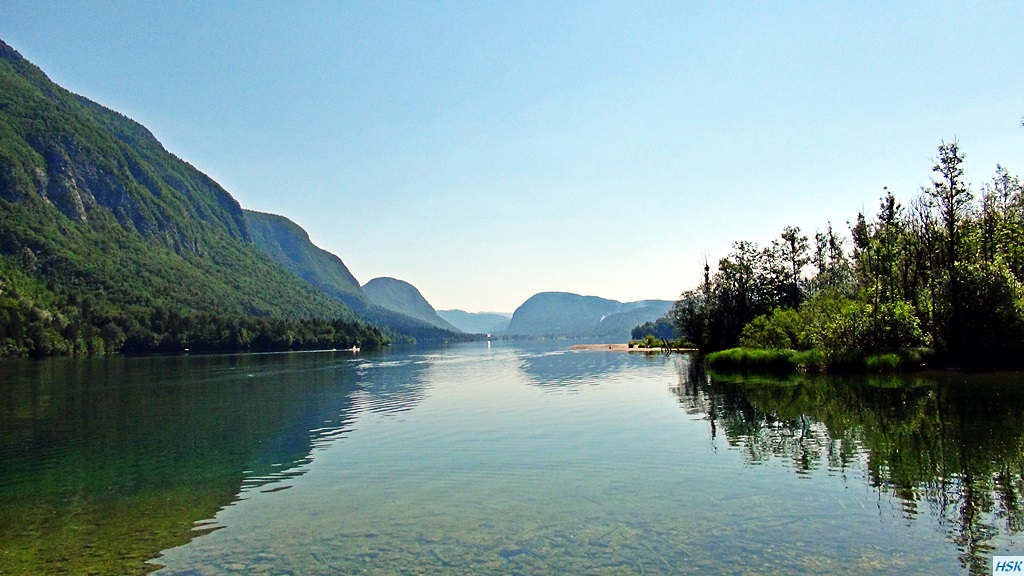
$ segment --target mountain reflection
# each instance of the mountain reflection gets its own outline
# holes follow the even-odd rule
[[[387,414],[404,412],[412,409],[422,401],[425,395],[427,372],[432,361],[428,355],[394,355],[382,354],[365,361],[361,360],[356,363],[356,373],[361,390],[356,395],[358,409]]]
[[[653,362],[660,359],[657,354],[650,356],[620,352],[605,352],[598,350],[575,350],[537,351],[526,348],[516,349],[520,368],[527,376],[530,383],[543,389],[557,390],[571,390],[601,383],[603,377],[635,365],[638,359],[644,358]]]
[[[713,441],[722,435],[731,448],[740,450],[751,465],[779,458],[801,475],[820,468],[841,472],[862,461],[870,486],[898,501],[905,519],[911,520],[926,512],[938,520],[957,547],[961,564],[973,574],[987,574],[991,567],[991,554],[1009,537],[1024,531],[1024,379],[1019,375],[918,375],[894,377],[794,377],[787,379],[706,374],[696,362],[681,362],[677,392],[683,409],[708,421]]]
[[[213,518],[218,510],[255,489],[270,491],[287,487],[283,480],[303,473],[317,448],[348,433],[356,413],[352,399],[356,386],[352,355],[326,353],[195,357],[68,359],[0,364],[0,378],[5,388],[0,405],[0,573],[144,573],[154,568],[144,562],[168,547],[179,545],[217,526],[203,520]]]

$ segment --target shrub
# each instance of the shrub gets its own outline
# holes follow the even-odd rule
[[[900,356],[894,353],[884,353],[882,354],[872,355],[864,358],[864,365],[867,370],[873,372],[898,372],[902,364]]]
[[[771,315],[762,315],[755,318],[743,328],[740,343],[742,347],[769,349],[794,349],[798,347],[798,336],[802,328],[803,320],[797,311],[789,308],[780,308],[773,311]]]
[[[798,353],[790,349],[754,349],[741,347],[724,350],[709,354],[706,358],[706,362],[709,368],[726,371],[733,370],[748,370],[778,372],[789,372],[797,369],[797,364],[794,360]]]
[[[797,369],[806,372],[820,372],[826,370],[828,367],[827,355],[820,349],[810,349],[796,352],[791,359]]]

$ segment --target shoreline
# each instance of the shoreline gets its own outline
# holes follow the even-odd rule
[[[604,344],[579,344],[570,346],[569,350],[597,350],[621,352],[646,353],[679,352],[683,352],[694,351],[691,348],[671,349],[660,347],[647,348],[637,347],[630,348],[627,343],[614,343],[610,344],[606,343]]]

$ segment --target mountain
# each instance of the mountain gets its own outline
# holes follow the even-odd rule
[[[314,245],[310,240],[307,232],[297,224],[283,216],[258,212],[250,210],[242,211],[252,239],[256,246],[267,253],[271,258],[314,286],[354,308],[372,305],[364,294],[359,283],[339,257]]]
[[[643,301],[623,304],[627,306],[636,306],[625,311],[609,315],[601,322],[602,332],[599,336],[615,337],[625,341],[631,338],[632,329],[647,322],[653,322],[662,317],[672,308],[673,302],[658,300]]]
[[[560,292],[542,292],[531,297],[515,311],[507,329],[508,335],[562,337],[598,337],[628,340],[632,328],[647,321],[652,321],[664,315],[673,306],[671,301],[651,300],[627,303],[596,297]]]
[[[464,332],[475,334],[484,334],[503,333],[508,327],[511,315],[498,313],[471,313],[456,309],[454,310],[443,310],[437,311],[438,316]]]
[[[463,339],[453,327],[421,319],[377,305],[364,294],[363,289],[344,263],[339,257],[314,245],[305,230],[286,217],[243,209],[244,216],[254,243],[281,265],[327,294],[340,300],[362,318],[374,324],[390,330],[397,337],[408,336],[420,342],[436,342]],[[409,286],[418,296],[416,289]]]
[[[251,243],[250,231],[239,203],[217,183],[191,165],[168,152],[146,128],[124,116],[58,86],[12,48],[0,40],[0,355],[125,351],[319,347],[385,341],[380,331],[360,322],[351,309],[283,268]]]
[[[450,323],[442,319],[422,295],[417,288],[407,282],[389,277],[381,277],[370,280],[362,287],[365,295],[374,303],[391,311],[398,312],[440,328],[457,332],[462,332]]]

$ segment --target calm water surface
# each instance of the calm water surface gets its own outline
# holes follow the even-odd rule
[[[1024,380],[1018,375],[832,379],[757,380],[705,375],[685,357],[566,350],[566,343],[497,344],[476,343],[434,350],[417,349],[359,356],[338,353],[0,362],[0,573],[298,574],[706,574],[988,573],[992,555],[1024,555]]]

